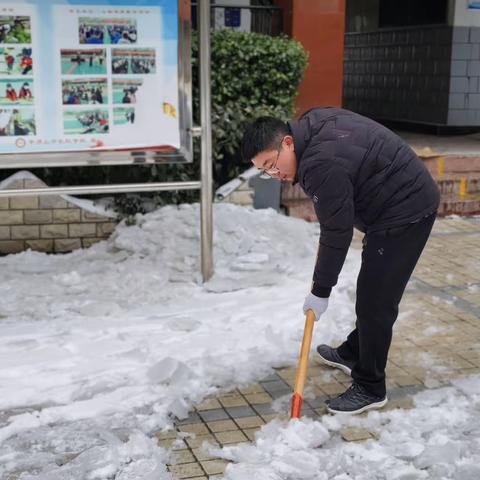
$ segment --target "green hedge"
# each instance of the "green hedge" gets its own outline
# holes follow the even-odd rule
[[[218,186],[236,176],[249,166],[242,162],[238,152],[240,143],[245,127],[254,118],[261,115],[270,115],[285,119],[289,118],[293,115],[295,98],[307,64],[307,55],[300,43],[285,37],[274,37],[253,33],[244,33],[225,29],[212,32],[212,113],[215,179]],[[194,85],[198,86],[197,49],[196,37],[193,42],[194,74]],[[198,87],[194,91],[195,106],[198,107]]]
[[[242,161],[239,154],[239,145],[245,126],[254,118],[261,115],[271,115],[286,119],[292,116],[296,94],[307,64],[307,54],[299,43],[286,37],[274,37],[253,33],[244,33],[225,29],[212,32],[211,40],[212,65],[211,70],[213,150],[214,162],[214,179],[216,187],[233,178],[249,166]],[[199,141],[194,144],[194,163],[186,165],[133,166],[38,169],[32,171],[50,185],[113,183],[190,180],[199,178]],[[192,40],[193,111],[195,123],[199,124],[198,49],[198,36],[194,33]],[[198,192],[187,191],[157,194],[153,199],[159,204],[198,200]],[[120,212],[127,215],[137,210],[139,203],[137,195],[117,195],[115,202]],[[2,171],[3,179],[12,171]]]

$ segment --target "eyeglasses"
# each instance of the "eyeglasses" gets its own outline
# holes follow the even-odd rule
[[[276,166],[282,149],[282,144],[280,144],[278,151],[277,156],[275,160],[271,166],[266,168],[259,168],[263,172],[259,175],[261,179],[267,179],[274,178],[271,176],[278,174],[280,171],[278,167]]]

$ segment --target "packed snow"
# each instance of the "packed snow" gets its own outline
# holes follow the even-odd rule
[[[315,421],[308,418],[287,422],[275,420],[266,425],[257,433],[255,443],[221,448],[204,447],[213,453],[234,462],[227,466],[224,480],[408,480],[433,479],[479,480],[480,476],[480,375],[454,381],[453,386],[419,393],[414,397],[414,408],[410,410],[373,411],[366,416],[353,417],[325,416]],[[341,438],[341,431],[346,428],[368,429],[374,438],[361,442],[344,442]]]
[[[184,418],[196,403],[210,395],[259,380],[273,372],[272,368],[296,365],[304,324],[301,308],[310,283],[318,242],[318,226],[269,211],[219,204],[214,208],[215,277],[202,286],[199,273],[199,205],[169,206],[137,218],[136,226],[120,225],[109,240],[67,255],[48,255],[32,251],[0,258],[3,281],[0,285],[0,477],[25,480],[102,479],[130,480],[171,479],[166,467],[171,457],[150,437],[153,432],[172,428],[174,417]],[[480,387],[474,378],[470,402],[462,385],[417,397],[417,408],[403,415],[397,412],[372,413],[365,419],[342,420],[327,416],[317,423],[307,419],[287,424],[275,420],[263,428],[254,445],[229,448],[217,453],[235,461],[227,470],[225,479],[248,480],[334,478],[338,480],[372,478],[400,479],[439,478],[431,465],[443,456],[453,461],[456,470],[445,473],[444,478],[478,478],[478,420]],[[315,328],[313,343],[342,341],[354,323],[354,291],[360,260],[360,251],[351,248],[339,282],[332,295],[328,311]],[[380,432],[380,441],[354,445],[341,443],[337,434],[342,425],[366,422],[367,427]]]
[[[120,225],[110,240],[64,256],[29,252],[0,258],[3,281],[0,288],[0,477],[24,471],[23,478],[113,478],[147,478],[143,472],[151,470],[154,477],[161,479],[167,455],[148,438],[150,433],[173,426],[172,416],[185,417],[194,404],[210,394],[261,379],[277,367],[296,364],[304,325],[301,307],[310,284],[318,240],[318,226],[277,214],[271,210],[260,211],[228,205],[215,206],[215,252],[216,274],[205,287],[199,280],[199,205],[169,206],[138,218],[135,226]],[[330,312],[316,330],[316,337],[328,342],[343,337],[353,322],[352,294],[360,254],[353,250],[347,260],[341,285],[334,294]]]

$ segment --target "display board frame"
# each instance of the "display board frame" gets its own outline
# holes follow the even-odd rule
[[[178,20],[178,112],[180,135],[180,148],[161,149],[153,147],[141,148],[128,148],[105,150],[74,150],[53,152],[0,153],[0,169],[12,169],[29,168],[116,165],[187,163],[193,160],[192,80],[191,67],[191,23],[190,0],[177,0]]]
[[[211,108],[211,87],[210,68],[211,56],[210,33],[210,15],[211,4],[210,0],[202,0],[199,9],[199,80],[200,126],[192,126],[192,95],[190,35],[191,25],[191,0],[178,0],[179,38],[179,51],[183,54],[182,61],[178,61],[179,75],[179,111],[183,113],[181,123],[181,148],[176,157],[171,154],[151,150],[119,152],[93,152],[82,158],[65,158],[73,153],[49,155],[37,153],[28,154],[29,158],[2,168],[57,167],[76,166],[142,164],[149,163],[167,163],[191,161],[193,157],[192,136],[201,138],[200,180],[187,182],[183,181],[174,182],[106,185],[50,187],[0,190],[0,198],[36,195],[87,194],[94,194],[183,190],[200,190],[200,210],[201,270],[203,281],[208,281],[214,273],[213,252],[213,196],[212,135]]]

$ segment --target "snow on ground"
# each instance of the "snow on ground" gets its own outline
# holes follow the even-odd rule
[[[199,235],[198,206],[166,207],[139,218],[136,227],[120,226],[109,241],[66,255],[49,255],[31,252],[0,258],[3,281],[0,285],[0,477],[27,480],[158,480],[171,478],[164,465],[169,461],[168,452],[158,447],[148,434],[173,427],[172,415],[185,417],[192,405],[210,394],[261,379],[277,367],[296,364],[304,325],[301,307],[310,283],[316,250],[319,227],[269,211],[260,211],[228,205],[215,205],[215,277],[204,287],[199,282]],[[416,408],[408,411],[374,412],[363,418],[324,417],[317,422],[307,419],[291,422],[274,421],[263,427],[254,444],[229,447],[215,453],[236,462],[226,469],[226,480],[286,480],[317,479],[354,480],[480,479],[480,377],[455,382],[452,387],[424,392],[415,397]],[[360,260],[359,251],[351,249],[329,309],[315,329],[314,343],[341,341],[354,322],[354,287]],[[345,426],[363,427],[377,433],[379,439],[360,443],[342,443],[338,432]]]
[[[480,473],[480,375],[454,381],[452,387],[421,392],[414,397],[415,408],[410,410],[374,411],[363,417],[323,416],[318,422],[307,418],[291,422],[275,420],[266,425],[257,433],[255,443],[226,447],[222,450],[210,447],[210,452],[235,462],[227,466],[224,480],[408,480],[433,479],[479,480]],[[339,432],[344,427],[367,429],[378,437],[359,443],[348,443],[341,440]]]
[[[21,479],[153,479],[170,478],[166,472],[167,452],[157,447],[147,434],[172,426],[172,416],[185,417],[194,402],[200,402],[206,395],[258,380],[272,372],[272,367],[296,364],[304,325],[301,307],[310,284],[318,239],[318,226],[270,212],[227,205],[215,205],[215,248],[216,276],[204,287],[199,280],[199,205],[165,208],[138,218],[136,227],[120,226],[109,241],[64,256],[29,252],[0,258],[3,281],[0,286],[0,479],[17,473]],[[355,279],[359,264],[359,251],[350,251],[339,286],[334,290],[329,311],[315,329],[315,338],[324,342],[341,340],[350,329],[354,319],[353,303]]]

